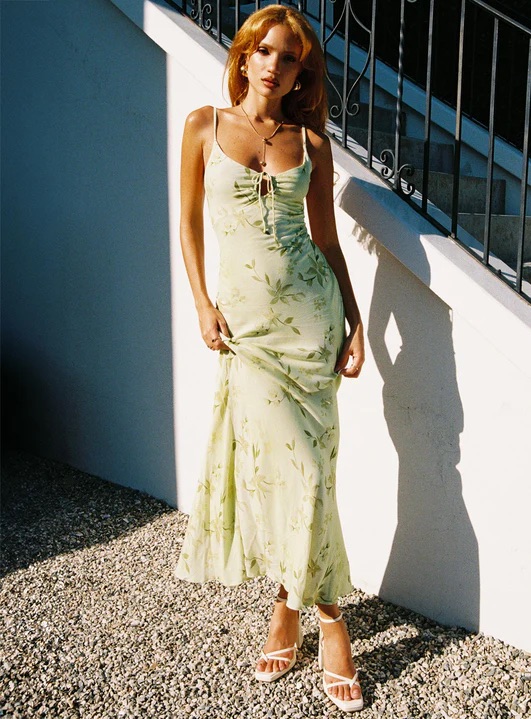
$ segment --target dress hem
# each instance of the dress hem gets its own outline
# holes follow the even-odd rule
[[[259,572],[255,575],[242,577],[240,580],[224,580],[216,576],[210,576],[206,578],[198,579],[194,579],[184,573],[180,573],[177,565],[174,570],[174,577],[179,580],[199,584],[204,584],[210,582],[216,582],[221,584],[226,587],[236,587],[248,581],[262,577],[267,577],[272,581],[283,585],[288,593],[288,597],[286,605],[289,608],[297,611],[305,607],[317,606],[317,604],[328,605],[333,605],[338,603],[339,598],[351,593],[355,588],[349,581],[348,586],[335,597],[335,600],[315,598],[311,601],[290,601],[290,590],[281,579],[269,572]]]

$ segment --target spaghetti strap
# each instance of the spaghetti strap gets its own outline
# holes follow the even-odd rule
[[[218,119],[217,112],[217,108],[213,106],[213,136],[214,142],[217,142],[217,123]]]
[[[302,133],[303,145],[304,159],[307,159],[308,155],[307,146],[307,135],[306,128],[303,124],[302,127]]]

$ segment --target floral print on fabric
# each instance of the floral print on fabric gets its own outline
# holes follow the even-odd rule
[[[303,127],[304,161],[300,166],[274,176],[254,171],[229,158],[215,140],[205,174],[205,188],[212,222],[220,243],[220,267],[217,305],[227,321],[232,336],[227,342],[231,352],[221,352],[212,428],[206,459],[176,570],[177,577],[198,582],[216,580],[231,586],[263,574],[283,584],[288,592],[288,606],[293,609],[318,603],[332,603],[352,589],[335,496],[335,470],[339,436],[336,394],[341,379],[333,370],[344,336],[344,311],[338,283],[324,256],[310,238],[304,218],[304,200],[309,188],[311,168]]]

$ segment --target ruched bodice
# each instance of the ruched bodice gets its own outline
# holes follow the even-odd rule
[[[213,225],[217,233],[230,234],[231,226],[226,217],[242,216],[254,227],[260,227],[265,234],[276,238],[283,237],[288,241],[298,231],[305,227],[304,208],[304,200],[309,189],[311,170],[311,161],[305,148],[303,164],[272,176],[266,171],[257,171],[242,165],[225,154],[215,139],[205,174],[205,189]],[[227,212],[227,207],[231,207],[230,216]]]

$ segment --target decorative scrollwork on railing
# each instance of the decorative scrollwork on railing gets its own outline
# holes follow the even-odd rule
[[[415,171],[414,167],[410,163],[405,163],[398,169],[398,188],[400,192],[404,195],[408,197],[414,194],[416,188],[414,184],[408,181],[405,177],[406,176],[410,178],[414,175]],[[409,0],[410,2],[415,0]]]
[[[212,20],[209,16],[213,10],[211,3],[203,3],[202,0],[191,0],[192,9],[190,12],[190,16],[204,31],[210,32],[212,28]]]
[[[330,41],[338,34],[343,35],[346,46],[345,61],[343,69],[344,78],[343,87],[338,89],[327,69],[326,74],[330,87],[337,98],[337,102],[330,104],[329,111],[331,119],[336,119],[345,114],[352,118],[360,112],[360,102],[351,101],[352,94],[359,85],[369,66],[373,47],[371,32],[357,15],[352,5],[353,0],[345,0],[338,19],[332,28],[327,37],[323,38],[323,46],[325,50]],[[349,46],[351,42],[350,33],[350,23],[351,19],[369,35],[369,47],[364,65],[354,82],[348,88],[349,66]],[[338,0],[330,0],[333,7]]]
[[[384,163],[380,171],[383,178],[391,182],[394,180],[394,185],[401,194],[406,197],[413,195],[416,190],[415,185],[407,180],[406,177],[410,178],[414,175],[415,169],[410,163],[404,163],[397,171],[395,156],[392,150],[388,149],[384,149],[380,155],[381,162]]]
[[[380,159],[382,163],[384,163],[381,169],[381,175],[386,179],[391,180],[395,173],[395,159],[393,151],[389,149],[384,149],[380,155]],[[389,166],[385,163],[389,162],[390,160],[391,166]]]

